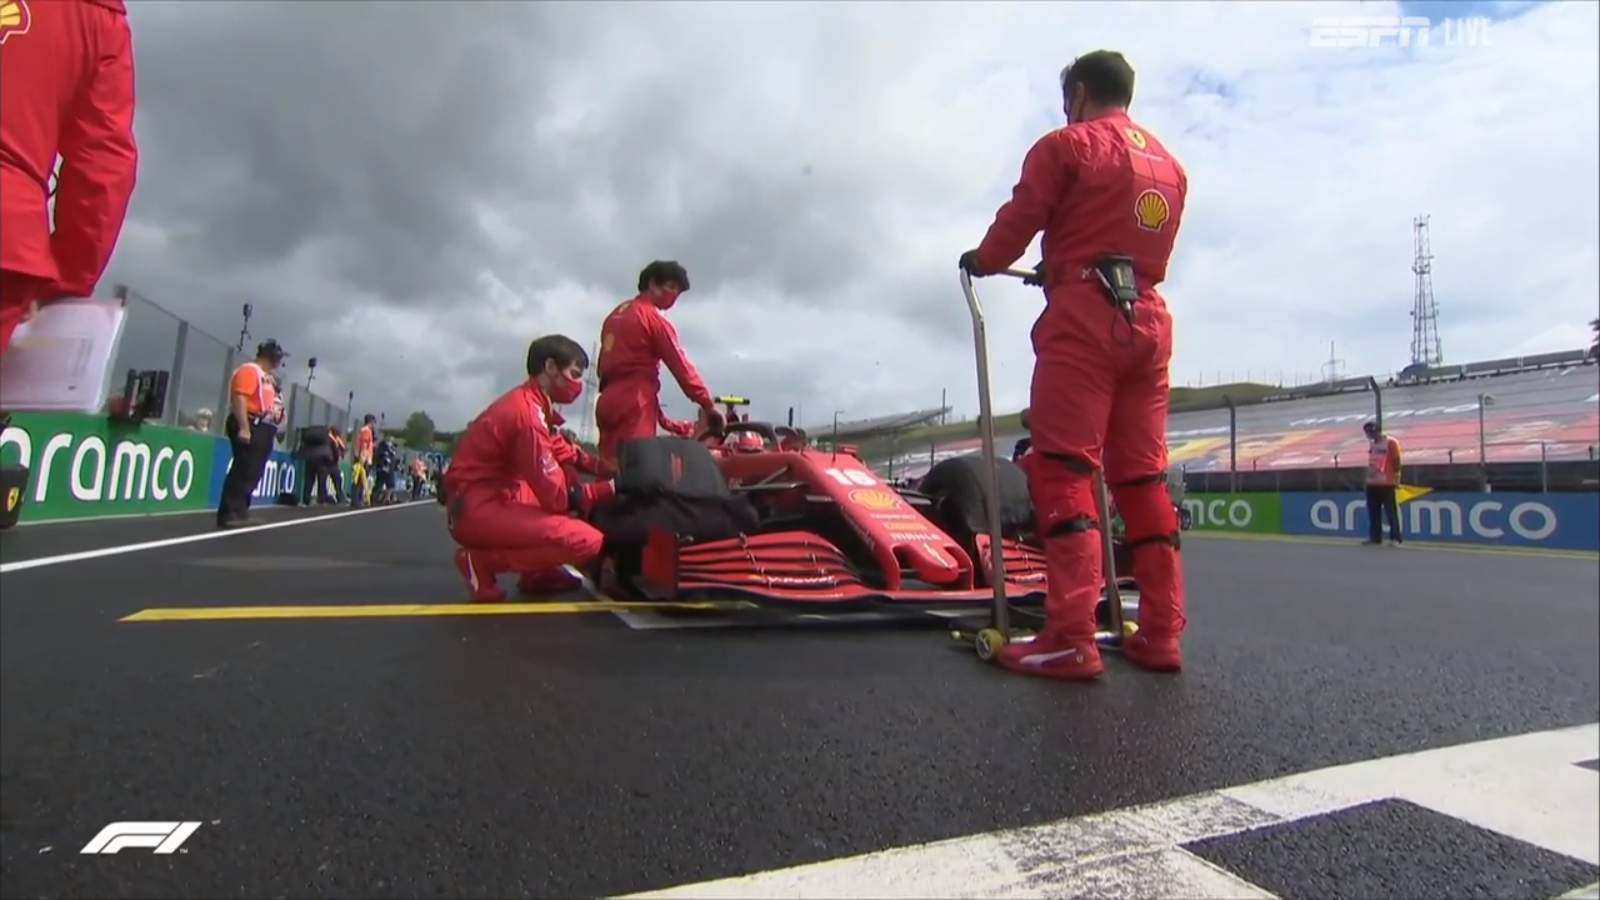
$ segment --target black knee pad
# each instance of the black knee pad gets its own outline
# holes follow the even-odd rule
[[[1079,475],[1091,475],[1099,468],[1092,461],[1081,455],[1074,453],[1045,452],[1034,448],[1034,453],[1041,457],[1060,463]]]
[[[1125,545],[1131,550],[1141,546],[1164,543],[1171,544],[1175,551],[1181,551],[1181,531],[1175,529],[1172,533],[1152,535],[1124,541]]]
[[[1099,529],[1099,522],[1094,518],[1084,514],[1080,514],[1056,522],[1043,537],[1048,538],[1090,531]]]
[[[1133,488],[1151,484],[1165,484],[1168,479],[1167,472],[1159,472],[1109,484],[1109,488]]]

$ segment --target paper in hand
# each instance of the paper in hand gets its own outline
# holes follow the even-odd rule
[[[113,375],[111,369],[120,342],[127,313],[120,300],[65,300],[42,307],[33,318],[16,327],[11,343],[0,357],[0,408],[8,412],[44,411],[98,413],[104,405]]]

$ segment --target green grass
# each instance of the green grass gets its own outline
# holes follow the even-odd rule
[[[1180,387],[1171,389],[1170,402],[1174,411],[1224,407],[1223,397],[1227,396],[1238,402],[1250,402],[1282,391],[1280,387],[1248,382],[1197,388]],[[921,443],[946,439],[958,439],[978,436],[978,422],[974,419],[942,425],[932,425],[909,430],[895,437],[895,443]],[[1021,432],[1020,411],[997,416],[995,422],[996,435],[1013,434]]]

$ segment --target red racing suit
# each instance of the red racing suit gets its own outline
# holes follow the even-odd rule
[[[602,536],[593,526],[571,515],[574,500],[581,509],[607,496],[614,490],[610,481],[570,484],[559,460],[558,445],[572,446],[553,433],[549,425],[552,408],[548,398],[531,379],[498,398],[466,428],[444,478],[449,498],[449,530],[456,543],[473,554],[486,575],[508,572],[531,573],[561,565],[585,566],[600,554]]]
[[[600,352],[596,363],[600,392],[595,411],[601,464],[608,472],[616,469],[619,447],[628,440],[655,436],[662,415],[659,403],[660,365],[665,365],[689,400],[705,410],[714,409],[713,398],[679,343],[676,330],[648,293],[643,293],[617,306],[602,324]]]
[[[21,0],[7,5],[16,18],[0,21],[0,220],[0,351],[6,346],[31,301],[92,294],[108,262],[120,233],[136,178],[137,149],[133,133],[134,72],[131,36],[122,0]],[[62,161],[55,197],[53,235],[49,207],[49,180],[59,154]]]
[[[1094,615],[1104,576],[1097,518],[1091,475],[1100,466],[1125,521],[1140,591],[1140,633],[1148,642],[1173,648],[1185,624],[1181,572],[1177,556],[1178,523],[1164,484],[1172,319],[1157,286],[1165,280],[1185,204],[1187,179],[1184,169],[1149,131],[1119,112],[1056,129],[1029,150],[1011,200],[1001,207],[976,253],[981,271],[998,271],[1013,264],[1042,229],[1047,302],[1032,331],[1035,365],[1029,403],[1033,461],[1026,467],[1049,570],[1046,635],[1053,640],[1093,647]],[[1131,257],[1139,291],[1131,324],[1111,300],[1092,266],[1109,254]]]
[[[685,420],[676,420],[669,417],[662,411],[657,419],[659,428],[677,437],[691,437],[696,429],[696,423]]]

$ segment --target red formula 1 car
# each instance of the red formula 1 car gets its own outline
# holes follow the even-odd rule
[[[903,612],[913,614],[966,615],[988,609],[993,599],[988,532],[977,455],[942,461],[912,490],[888,486],[850,449],[823,450],[807,446],[802,431],[749,421],[727,424],[723,440],[655,438],[628,443],[622,450],[618,500],[593,514],[595,523],[607,537],[607,568],[601,586],[612,596],[652,600],[715,601],[809,613]],[[1003,577],[1010,604],[1022,610],[1042,606],[1045,578],[1043,556],[1032,537],[1032,512],[1022,471],[1006,460],[1001,476]]]

